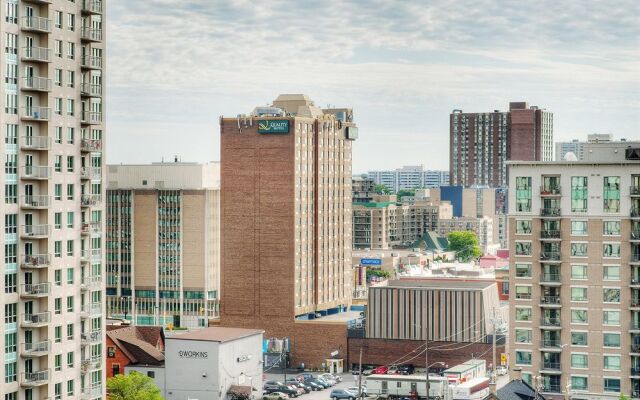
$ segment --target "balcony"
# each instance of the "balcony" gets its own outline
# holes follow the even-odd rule
[[[560,286],[561,284],[561,275],[558,273],[542,273],[540,277],[540,284],[546,286]]]
[[[45,166],[22,166],[22,173],[20,177],[25,180],[48,180],[51,176],[51,167]]]
[[[541,296],[540,301],[540,307],[545,307],[556,308],[561,306],[561,301],[560,296]]]
[[[23,225],[21,232],[21,237],[25,239],[45,239],[49,237],[50,231],[50,225],[42,224],[44,225]]]
[[[102,14],[103,10],[102,5],[102,0],[83,0],[82,4],[82,8],[81,10],[83,14]]]
[[[631,185],[633,186],[630,186],[630,195],[633,197],[639,197],[640,195],[640,186],[635,185]]]
[[[551,328],[557,328],[561,327],[561,321],[560,317],[542,317],[540,323],[540,327]]]
[[[95,386],[82,388],[81,391],[80,396],[81,400],[90,400],[102,396],[102,392],[103,390],[101,385],[97,385]]]
[[[34,16],[26,16],[21,18],[20,28],[24,31],[46,33],[51,33],[51,20],[42,17]]]
[[[48,208],[51,202],[51,196],[45,195],[33,195],[27,196],[23,195],[21,198],[21,207],[24,209],[44,209]]]
[[[543,393],[562,393],[562,389],[560,384],[549,383],[547,384],[543,384],[541,391]]]
[[[22,82],[21,89],[24,91],[47,92],[51,92],[52,83],[51,79],[46,78],[42,77],[26,77],[22,78]]]
[[[640,276],[638,273],[634,273],[632,270],[630,280],[630,285],[628,285],[632,288],[640,288]]]
[[[20,145],[22,149],[27,150],[41,150],[46,151],[51,149],[51,144],[52,142],[50,137],[44,136],[23,136],[20,141]]]
[[[80,175],[81,179],[100,180],[102,177],[102,172],[100,167],[82,167],[80,171]]]
[[[630,333],[640,333],[640,321],[631,321],[630,326]]]
[[[630,217],[633,218],[640,218],[640,207],[632,207],[630,211]]]
[[[84,304],[81,308],[80,314],[81,318],[84,318],[97,317],[102,315],[102,308],[100,303],[87,303],[89,304]]]
[[[636,367],[631,367],[630,370],[630,375],[633,377],[640,377],[640,366]]]
[[[561,260],[561,253],[558,251],[544,251],[540,253],[540,260],[547,263],[552,262],[560,262]]]
[[[81,360],[81,367],[83,372],[85,373],[92,370],[100,369],[102,366],[102,357],[99,355],[95,356],[84,358],[84,356]]]
[[[561,235],[561,234],[560,230],[542,230],[540,234],[540,236],[541,240],[556,239],[560,239]]]
[[[563,347],[561,342],[560,339],[542,339],[540,343],[541,348],[546,350],[541,350],[544,351],[561,351],[562,347]]]
[[[640,353],[640,344],[631,344],[630,349],[630,353]]]
[[[101,343],[102,341],[102,331],[100,330],[95,330],[90,332],[81,334],[81,344],[87,346],[85,345],[90,345],[96,343]]]
[[[102,140],[96,139],[83,139],[81,142],[81,151],[84,152],[101,152],[102,150]]]
[[[102,95],[102,85],[98,84],[87,83],[83,83],[81,86],[81,96],[88,97],[101,97]]]
[[[51,321],[51,313],[47,311],[39,313],[31,314],[22,314],[21,327],[26,328],[35,328],[47,326]]]
[[[47,282],[48,283],[28,284],[22,284],[21,287],[20,296],[23,298],[40,298],[49,296],[51,292],[51,284]]]
[[[81,279],[81,285],[80,283],[81,290],[85,291],[95,289],[100,287],[102,282],[102,278],[99,274],[94,276],[86,276]]]
[[[632,230],[630,234],[630,241],[633,242],[640,242],[640,230]]]
[[[640,298],[638,298],[632,297],[630,300],[630,304],[629,308],[632,309],[639,309],[640,307]]]
[[[102,122],[102,112],[85,111],[81,113],[81,123],[85,124],[94,125],[101,124]]]
[[[38,357],[48,355],[51,348],[51,343],[48,339],[47,341],[43,341],[38,343],[22,343],[21,348],[22,349],[20,355],[25,358]]]
[[[49,121],[51,113],[51,108],[43,107],[22,107],[21,110],[20,118],[25,121]]]
[[[38,62],[51,63],[51,49],[42,47],[29,46],[31,47],[22,47],[21,60],[23,61]]]
[[[36,372],[22,372],[21,375],[20,383],[22,387],[35,387],[45,385],[49,383],[50,374],[50,370],[49,369]]]
[[[47,268],[50,266],[51,258],[51,254],[27,254],[21,256],[20,263],[20,267],[24,269],[34,269]]]
[[[101,195],[93,194],[82,194],[81,197],[81,206],[84,207],[89,207],[98,205],[101,201]]]
[[[540,196],[545,197],[557,196],[561,196],[561,187],[559,186],[549,185],[551,186],[541,186],[540,189]]]
[[[52,0],[24,0],[27,2],[38,4],[52,4]]]
[[[630,257],[630,264],[640,264],[640,254],[636,253],[632,253]]]
[[[81,40],[91,42],[98,42],[102,41],[102,29],[98,29],[89,27],[83,27],[81,30]]]
[[[86,69],[94,70],[97,69],[102,69],[102,59],[101,57],[85,55],[81,57],[81,68]]]
[[[561,209],[559,208],[541,208],[540,211],[540,216],[544,218],[560,218],[561,214]]]
[[[541,363],[541,372],[548,373],[553,372],[551,373],[556,372],[560,373],[561,371],[561,363],[559,362],[543,361]]]

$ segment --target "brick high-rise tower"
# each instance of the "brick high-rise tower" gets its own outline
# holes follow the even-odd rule
[[[311,326],[308,322],[321,323],[325,315],[342,312],[350,305],[352,294],[351,271],[351,209],[352,195],[351,166],[352,141],[358,136],[350,109],[320,109],[305,95],[280,95],[270,107],[258,107],[248,116],[221,119],[221,323],[226,326],[250,327],[264,329],[266,337],[291,337],[293,361],[318,365],[334,351],[346,351],[346,329],[344,325]]]

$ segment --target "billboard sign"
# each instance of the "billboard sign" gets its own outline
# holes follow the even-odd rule
[[[267,134],[284,134],[289,133],[289,120],[258,120],[258,133]]]
[[[382,261],[381,259],[367,258],[361,258],[360,263],[362,265],[378,266],[382,265]]]

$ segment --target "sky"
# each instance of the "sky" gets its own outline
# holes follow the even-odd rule
[[[360,135],[353,148],[353,173],[423,164],[428,169],[448,169],[449,114],[454,108],[474,113],[508,109],[509,101],[525,101],[554,112],[554,140],[585,139],[588,133],[613,133],[616,138],[640,139],[640,0],[544,0],[524,2],[508,0],[344,1],[147,0],[110,0],[107,8],[107,163],[147,163],[180,157],[182,161],[219,161],[219,117],[249,113],[255,106],[268,104],[281,93],[306,93],[319,106],[352,107]]]

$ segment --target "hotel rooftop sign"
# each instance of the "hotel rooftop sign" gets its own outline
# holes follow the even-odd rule
[[[285,120],[258,120],[258,132],[264,134],[276,134],[289,133],[289,120],[287,119]]]

